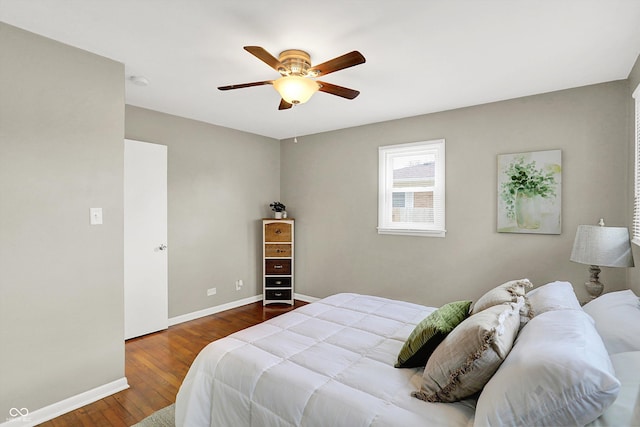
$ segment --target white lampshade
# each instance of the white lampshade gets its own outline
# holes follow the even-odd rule
[[[285,101],[291,104],[301,104],[307,102],[311,97],[315,93],[319,90],[320,86],[316,81],[309,78],[298,76],[286,76],[278,79],[273,82],[274,87]]]
[[[593,225],[579,225],[578,227],[570,260],[579,263],[598,266],[613,267],[634,267],[634,262],[630,244],[628,229],[625,227],[609,227]]]

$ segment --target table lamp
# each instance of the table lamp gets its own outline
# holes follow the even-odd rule
[[[578,263],[590,265],[589,269],[591,276],[589,282],[584,283],[588,293],[594,299],[602,294],[604,286],[599,280],[600,266],[611,267],[634,267],[634,262],[630,242],[629,233],[627,227],[605,227],[604,220],[600,219],[599,225],[579,225],[577,231],[570,260]]]

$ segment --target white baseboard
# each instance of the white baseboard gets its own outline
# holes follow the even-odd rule
[[[15,408],[15,417],[7,417],[5,422],[1,423],[0,427],[11,426],[32,427],[89,404],[108,396],[129,388],[126,376],[115,381],[103,385],[71,397],[37,410],[30,412],[25,408]]]
[[[192,320],[218,313],[230,309],[235,308],[262,300],[262,294],[254,296],[212,307],[187,314],[169,318],[169,326],[171,326]]]
[[[313,297],[301,294],[299,294],[295,293],[294,296],[295,299],[303,301],[310,303],[318,301],[320,298]]]
[[[171,326],[203,317],[211,315],[224,311],[263,300],[263,295],[261,294],[255,296],[246,298],[212,307],[187,314],[169,318],[168,323]],[[320,299],[318,298],[295,293],[293,298],[307,302],[314,302]]]

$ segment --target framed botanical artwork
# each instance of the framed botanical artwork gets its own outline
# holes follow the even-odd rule
[[[562,173],[561,158],[561,150],[541,151],[498,155],[497,191],[498,195],[497,212],[497,232],[516,233],[561,234],[561,177]]]

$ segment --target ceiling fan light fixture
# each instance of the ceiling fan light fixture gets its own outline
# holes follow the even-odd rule
[[[276,79],[273,83],[274,87],[285,101],[293,105],[305,103],[320,89],[320,85],[316,81],[300,76],[287,76]]]

